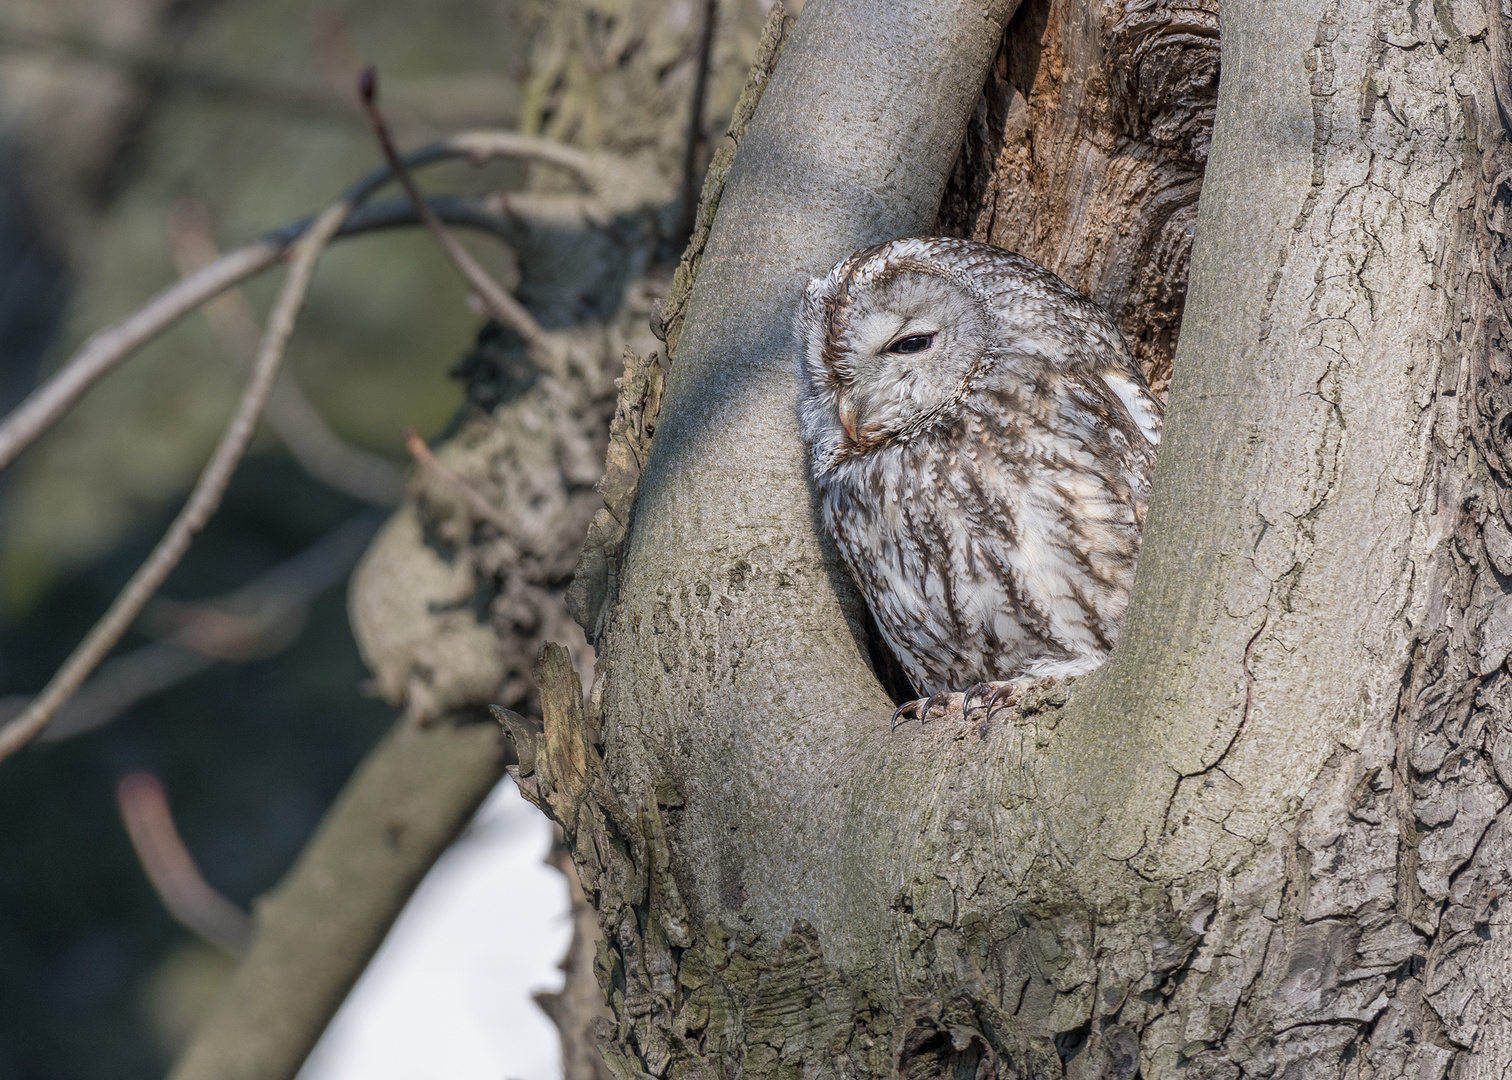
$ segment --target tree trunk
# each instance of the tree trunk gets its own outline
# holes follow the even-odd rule
[[[1197,109],[1215,13],[1210,4],[1057,1],[1021,12],[981,93],[1015,2],[945,5],[918,0],[808,0],[739,147],[697,270],[602,640],[598,679],[585,711],[566,654],[548,648],[541,674],[544,735],[520,747],[522,785],[562,823],[607,940],[597,961],[617,1019],[605,1057],[618,1078],[847,1075],[1056,1077],[1500,1075],[1512,1059],[1512,935],[1497,902],[1512,872],[1506,786],[1511,779],[1512,532],[1506,225],[1511,192],[1502,11],[1467,2],[1228,0],[1222,9],[1222,72],[1184,310],[1184,225],[1205,156],[1189,115],[1161,125],[1162,108]],[[796,430],[789,321],[802,282],[862,245],[931,228],[932,224],[1015,243],[1111,306],[1156,376],[1180,320],[1170,406],[1138,581],[1119,649],[1106,666],[985,723],[887,727],[891,705],[869,668],[862,608],[815,516]]]

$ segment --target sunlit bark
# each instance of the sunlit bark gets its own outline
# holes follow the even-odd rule
[[[888,728],[889,703],[869,670],[858,603],[814,520],[794,423],[788,316],[804,278],[865,243],[928,229],[1013,5],[809,0],[734,161],[692,292],[600,653],[600,682],[584,712],[560,660],[546,667],[546,734],[520,769],[564,825],[607,935],[600,961],[619,1023],[608,1061],[620,1077],[764,1075],[1233,1076],[1498,1076],[1511,1057],[1508,932],[1497,905],[1512,858],[1504,815],[1512,719],[1512,617],[1501,584],[1512,565],[1504,482],[1511,458],[1502,233],[1512,182],[1493,76],[1501,13],[1471,4],[1228,2],[1222,8],[1222,76],[1145,554],[1122,645],[1106,667],[991,724]],[[1083,23],[1117,27],[1099,6]]]

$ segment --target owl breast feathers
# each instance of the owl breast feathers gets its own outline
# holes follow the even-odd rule
[[[826,522],[886,641],[921,693],[958,690],[979,682],[1084,673],[1102,662],[1117,638],[1134,575],[1163,413],[1116,327],[1100,308],[1028,259],[990,246],[946,238],[900,239],[860,251],[808,285],[799,313],[799,419]]]

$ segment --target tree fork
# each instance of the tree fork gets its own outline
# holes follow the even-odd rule
[[[868,670],[858,603],[814,521],[794,420],[788,321],[801,282],[864,244],[929,228],[984,71],[1013,7],[809,0],[735,158],[699,268],[601,646],[599,681],[585,711],[566,657],[548,651],[542,666],[544,737],[520,733],[522,784],[561,821],[607,937],[598,963],[618,1020],[606,1058],[616,1076],[834,1075],[1115,1076],[1492,1076],[1512,1060],[1512,936],[1499,907],[1512,864],[1507,787],[1512,778],[1511,577],[1507,215],[1512,175],[1490,57],[1504,53],[1500,9],[1451,4],[1413,15],[1385,2],[1225,3],[1218,107],[1144,558],[1120,649],[1099,672],[1037,693],[996,723],[887,727],[888,702]]]

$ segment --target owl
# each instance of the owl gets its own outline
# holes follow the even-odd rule
[[[885,640],[923,698],[903,705],[893,717],[928,717],[1013,699],[1029,679],[1082,674],[1101,664],[1117,639],[1134,576],[1163,413],[1111,318],[1095,304],[1025,257],[982,244],[947,238],[906,238],[861,250],[810,282],[798,308],[798,418],[824,519]]]

